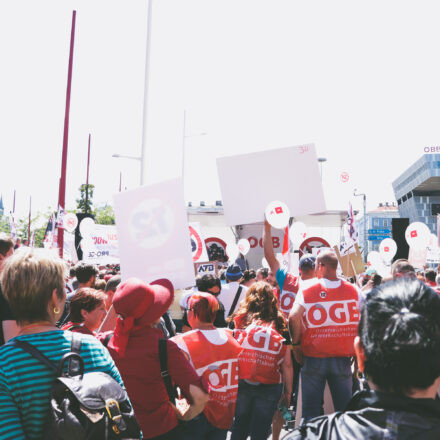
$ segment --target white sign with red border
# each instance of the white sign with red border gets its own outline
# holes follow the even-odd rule
[[[205,244],[201,231],[200,223],[196,222],[192,222],[194,223],[189,223],[189,229],[191,246],[193,261],[194,263],[201,262],[205,262],[209,261],[208,256],[206,249]]]

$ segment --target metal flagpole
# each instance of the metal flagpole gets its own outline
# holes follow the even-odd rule
[[[30,242],[31,238],[30,234],[31,226],[31,197],[30,195],[29,209],[29,213],[28,230],[28,244],[30,247]]]
[[[59,192],[58,207],[65,208],[66,173],[67,163],[68,138],[69,126],[70,104],[71,90],[72,74],[75,32],[76,12],[75,9],[72,14],[72,19],[71,34],[69,60],[66,96],[66,101],[64,125],[63,145],[61,169],[61,175],[59,185]],[[59,227],[58,234],[58,245],[60,256],[63,259],[63,229]]]
[[[88,143],[88,153],[87,166],[86,185],[86,189],[85,208],[85,212],[87,215],[88,207],[88,194],[89,176],[90,156],[90,148],[91,138],[91,134],[89,134]]]

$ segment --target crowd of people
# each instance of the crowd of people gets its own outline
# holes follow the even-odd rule
[[[281,267],[272,248],[271,227],[266,221],[263,233],[264,252],[269,268],[244,268],[232,261],[220,276],[208,275],[197,277],[196,286],[177,293],[169,280],[161,279],[149,283],[137,278],[121,279],[118,266],[96,267],[83,261],[71,268],[52,252],[41,249],[14,249],[14,241],[4,233],[0,237],[0,439],[46,439],[49,420],[53,419],[53,384],[57,376],[73,372],[63,361],[70,356],[79,337],[79,356],[83,374],[99,372],[108,376],[126,393],[129,410],[134,411],[139,431],[137,436],[125,428],[133,423],[118,406],[110,406],[117,398],[106,400],[102,417],[108,417],[109,438],[136,438],[168,440],[234,440],[280,439],[283,427],[289,431],[284,439],[401,439],[405,438],[440,439],[440,295],[439,278],[435,270],[416,271],[407,260],[397,260],[392,264],[390,279],[381,279],[372,268],[351,280],[338,273],[338,258],[332,250],[324,250],[316,256],[308,254],[300,258],[298,276]],[[31,345],[51,363],[60,365],[58,373],[22,347]],[[169,312],[174,303],[181,308],[181,317],[173,319]]]

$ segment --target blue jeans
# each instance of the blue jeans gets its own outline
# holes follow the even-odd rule
[[[266,384],[252,385],[240,379],[239,383],[234,422],[233,421],[231,440],[246,440],[249,435],[252,440],[267,440],[273,417],[282,394],[283,384]]]
[[[316,358],[304,356],[304,362],[301,371],[302,411],[302,416],[306,421],[314,417],[320,416],[323,400],[325,385],[327,380],[332,397],[335,411],[343,411],[351,398],[352,394],[352,384],[351,361],[349,357],[340,357]]]
[[[226,440],[228,430],[220,429],[215,427],[208,421],[203,413],[201,413],[193,419],[189,421],[184,424],[183,430],[179,439],[182,440]]]

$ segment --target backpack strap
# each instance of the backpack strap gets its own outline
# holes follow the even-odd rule
[[[77,357],[70,357],[68,361],[68,365],[67,374],[70,376],[75,376],[79,374],[81,370],[80,367],[80,363]],[[71,348],[71,352],[81,356],[81,339],[78,333],[74,332],[71,332],[72,337]]]
[[[228,318],[233,313],[237,304],[239,298],[242,291],[243,290],[241,285],[240,285],[236,293],[235,297],[228,314]]]
[[[172,385],[172,381],[167,368],[167,340],[160,338],[159,341],[159,358],[160,364],[161,376],[165,385],[170,401],[174,403],[176,396],[175,390]]]
[[[45,365],[54,372],[57,372],[57,368],[55,364],[51,361],[39,350],[31,344],[25,341],[15,339],[5,344],[7,345],[16,347],[20,348],[25,351]]]

